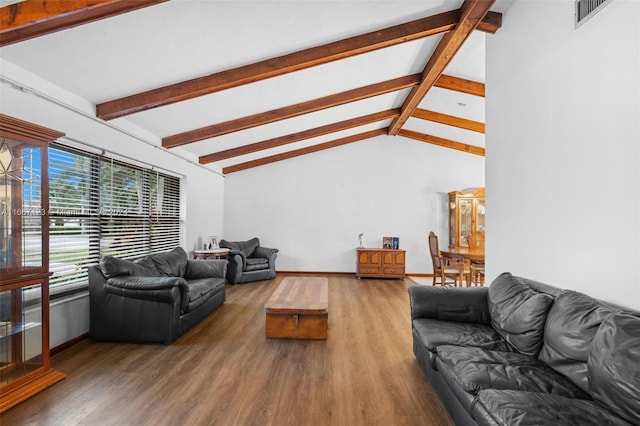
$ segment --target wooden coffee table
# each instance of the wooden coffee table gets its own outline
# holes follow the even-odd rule
[[[288,277],[283,279],[263,308],[266,314],[265,331],[267,338],[316,339],[327,339],[328,331],[328,279],[323,277]]]

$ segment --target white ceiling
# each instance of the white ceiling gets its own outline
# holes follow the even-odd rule
[[[2,58],[96,104],[162,86],[248,64],[458,8],[462,0],[380,1],[229,1],[174,0],[160,4],[0,48]],[[113,120],[114,125],[128,120],[160,138],[241,117],[422,71],[441,36],[437,35],[326,64]],[[401,91],[186,145],[182,148],[198,156],[401,106],[407,91]],[[484,122],[484,99],[447,90],[432,88],[419,107]],[[446,74],[484,83],[484,51],[485,33],[475,31],[445,70]],[[389,123],[378,123],[218,162],[217,166],[223,167],[381,127]],[[412,118],[404,128],[449,138],[484,148],[484,135]]]

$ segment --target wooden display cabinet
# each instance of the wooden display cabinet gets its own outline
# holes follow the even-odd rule
[[[359,279],[363,277],[380,278],[397,278],[401,279],[405,277],[405,262],[406,254],[405,250],[396,249],[357,248],[357,270],[356,274]]]
[[[0,413],[1,413],[66,377],[50,367],[49,328],[49,240],[48,143],[62,136],[61,133],[0,114]]]
[[[485,228],[485,190],[483,187],[460,191],[449,192],[449,248],[453,248],[468,247],[468,235],[474,232],[484,232]]]

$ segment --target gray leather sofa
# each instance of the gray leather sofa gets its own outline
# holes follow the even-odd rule
[[[230,242],[224,239],[220,241],[220,247],[231,249],[228,255],[229,264],[227,272],[227,279],[230,284],[235,284],[272,279],[276,277],[275,263],[279,250],[260,246],[260,242],[258,238],[253,238],[247,241]]]
[[[98,341],[108,341],[168,344],[176,339],[224,303],[226,295],[225,290],[225,279],[227,260],[190,260],[182,248],[178,247],[168,252],[150,255],[132,262],[107,255],[96,265],[89,267],[90,323],[89,336]]]
[[[409,291],[413,338],[413,350],[419,364],[457,425],[640,425],[640,313],[614,306],[575,291],[565,290],[523,278],[503,273],[487,288],[462,288],[411,286]]]

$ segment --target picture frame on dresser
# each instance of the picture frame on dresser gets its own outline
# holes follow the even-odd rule
[[[393,241],[393,237],[383,237],[382,240],[382,248],[389,249],[393,248],[392,247]]]

